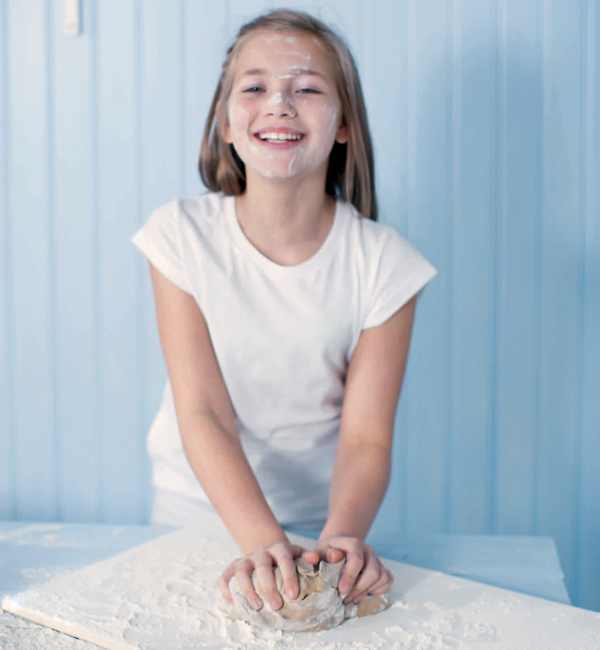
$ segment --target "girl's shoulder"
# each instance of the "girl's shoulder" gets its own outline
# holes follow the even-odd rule
[[[374,221],[361,215],[352,205],[338,200],[338,210],[341,216],[346,237],[362,248],[366,252],[378,256],[386,249],[396,253],[414,251],[414,247],[401,235],[397,231],[393,226]]]
[[[187,197],[174,199],[156,208],[149,219],[178,220],[182,219],[201,220],[218,220],[225,212],[227,200],[232,197],[225,197],[222,192],[209,192],[195,197]]]

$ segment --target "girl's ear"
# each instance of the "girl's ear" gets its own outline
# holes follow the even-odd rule
[[[224,142],[228,144],[232,144],[232,141],[230,133],[230,128],[228,123],[224,126],[223,133],[223,138]]]
[[[232,144],[231,135],[231,131],[228,119],[226,115],[223,121],[223,126],[221,136],[224,142],[228,144]],[[217,103],[215,111],[215,115],[220,116],[221,114],[221,110],[223,110],[223,106],[221,100]]]
[[[347,143],[349,138],[348,128],[346,124],[345,120],[343,120],[336,134],[335,141],[341,144]]]

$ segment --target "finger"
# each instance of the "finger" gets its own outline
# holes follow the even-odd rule
[[[319,556],[320,559],[330,563],[336,563],[343,559],[345,555],[345,545],[341,539],[339,540],[340,544],[338,548],[337,543],[337,538],[329,539],[323,543],[316,546],[315,551]]]
[[[292,599],[298,598],[299,589],[298,577],[294,560],[294,553],[302,553],[301,547],[295,546],[284,546],[282,547],[273,547],[271,553],[276,564],[280,568],[283,585],[283,588],[287,596]]]
[[[315,554],[314,555],[315,561],[311,561],[312,564],[316,564],[320,561],[325,561],[330,563],[334,563],[340,561],[344,556],[344,552],[338,549],[328,548],[322,548],[311,552]]]
[[[302,559],[313,565],[313,566],[319,563],[320,559],[319,553],[316,551],[305,551],[301,554]]]
[[[301,557],[303,553],[306,552],[304,548],[298,545],[293,544],[289,546],[289,549],[293,558]]]
[[[288,598],[295,599],[298,597],[300,589],[295,563],[291,560],[280,563],[279,566],[281,571],[283,583],[283,587]]]
[[[253,565],[249,562],[244,562],[239,564],[235,576],[239,588],[242,593],[252,608],[256,610],[261,610],[263,603],[255,588],[252,579]]]
[[[238,561],[238,559],[229,565],[221,575],[218,580],[218,585],[222,595],[227,602],[233,602],[233,600],[229,586],[231,580],[235,574]]]
[[[218,585],[220,590],[223,597],[227,602],[232,603],[233,599],[229,588],[229,584],[230,578],[226,578],[224,573],[218,578]]]
[[[383,568],[373,549],[369,546],[365,546],[364,555],[364,563],[360,573],[357,578],[351,590],[346,599],[346,602],[356,599],[360,594],[369,592],[373,585],[377,583],[383,571]]]
[[[380,574],[379,579],[368,588],[352,598],[353,602],[357,603],[369,594],[375,596],[388,592],[393,582],[393,577],[389,571],[380,563]]]
[[[272,562],[268,563],[262,562],[257,565],[255,570],[256,574],[256,579],[263,593],[265,599],[274,610],[277,610],[281,608],[283,604],[282,598],[277,589],[275,581],[274,570]]]
[[[334,548],[328,548],[325,555],[325,560],[330,563],[335,563],[341,561],[344,557],[344,553],[342,550]]]
[[[342,596],[348,596],[350,593],[358,577],[362,570],[365,563],[364,549],[358,546],[352,551],[347,551],[346,556],[346,562],[342,576],[340,580],[338,589]]]
[[[378,583],[368,592],[372,595],[380,595],[388,592],[391,588],[394,582],[394,578],[392,574],[386,569],[386,571],[383,582],[382,584]]]

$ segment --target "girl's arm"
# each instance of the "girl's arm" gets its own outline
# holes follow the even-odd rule
[[[364,541],[385,494],[389,482],[394,419],[407,360],[416,304],[415,296],[383,324],[363,331],[352,357],[348,370],[338,446],[331,485],[328,519],[319,539],[316,550],[322,558],[337,562],[345,553],[347,561],[340,584],[340,593],[348,593],[346,602],[361,597],[368,593],[382,593],[388,589],[392,580],[391,574],[380,564],[373,550]],[[314,559],[306,554],[309,561]]]
[[[217,361],[205,320],[194,298],[179,288],[150,264],[155,298],[159,335],[173,392],[178,422],[186,457],[207,495],[246,557],[233,563],[222,576],[220,585],[225,597],[230,598],[228,583],[235,574],[246,598],[258,608],[263,604],[252,586],[251,576],[254,570],[271,605],[277,609],[282,603],[274,582],[273,565],[280,565],[286,591],[294,598],[299,591],[293,559],[302,553],[302,548],[291,544],[268,506],[243,450],[235,423],[233,408]]]

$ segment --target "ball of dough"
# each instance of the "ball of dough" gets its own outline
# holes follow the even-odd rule
[[[263,607],[257,611],[252,608],[233,580],[231,587],[233,603],[226,606],[227,612],[231,618],[245,621],[262,628],[287,631],[314,631],[327,629],[337,626],[347,618],[374,614],[391,606],[391,599],[386,595],[364,597],[359,604],[344,604],[343,599],[338,590],[338,585],[346,559],[336,563],[321,562],[315,567],[301,558],[295,560],[300,590],[297,599],[291,599],[284,593],[282,576],[279,567],[275,567],[275,583],[283,601],[283,606],[277,610],[271,609],[253,575],[253,581],[256,591],[263,601]]]

